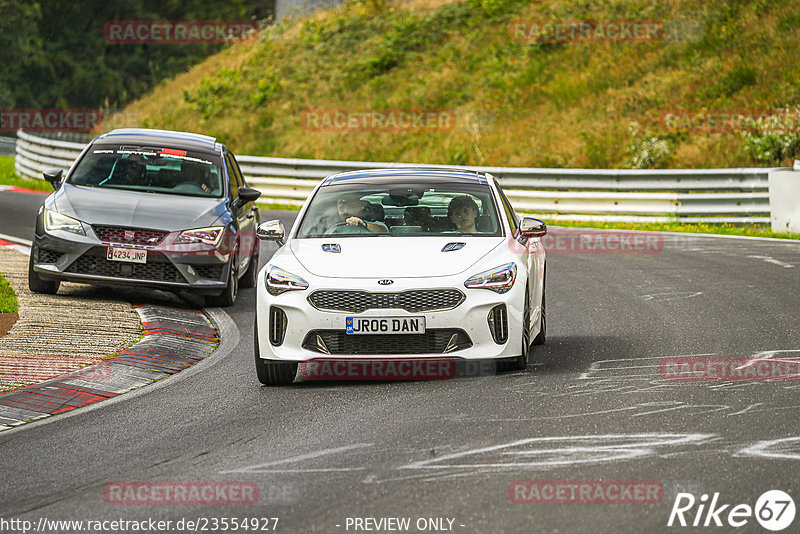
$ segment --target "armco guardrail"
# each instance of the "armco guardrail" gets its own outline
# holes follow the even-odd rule
[[[16,140],[15,138],[0,136],[0,156],[9,156],[15,154]]]
[[[526,168],[477,166],[470,168],[496,176],[517,210],[559,220],[660,221],[752,223],[770,223],[770,210],[767,175],[778,168],[707,169],[699,170],[615,170]],[[262,191],[264,201],[285,204],[301,204],[320,180],[335,172],[374,168],[409,168],[416,164],[319,160],[247,156],[237,156],[239,163],[250,184]],[[17,143],[15,167],[21,175],[40,179],[42,170],[52,167],[68,169],[85,145],[78,143],[53,140],[19,131]],[[442,165],[428,165],[432,168],[448,168]]]

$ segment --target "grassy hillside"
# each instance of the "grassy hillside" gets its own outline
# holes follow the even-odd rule
[[[288,21],[261,34],[258,42],[238,44],[206,60],[191,71],[162,84],[102,127],[141,126],[202,132],[219,137],[238,153],[291,157],[463,164],[593,168],[652,167],[723,167],[787,164],[800,152],[800,133],[706,133],[667,129],[662,113],[671,110],[769,110],[800,107],[800,74],[797,44],[800,40],[800,3],[790,0],[725,1],[673,0],[656,5],[650,0],[549,0],[534,4],[519,0],[418,1],[414,4],[363,0],[301,20]],[[446,110],[455,114],[455,127],[448,131],[399,131],[317,132],[304,126],[303,111],[310,109]],[[622,20],[649,20],[663,23],[666,38],[651,42],[520,42],[510,31],[512,21]]]

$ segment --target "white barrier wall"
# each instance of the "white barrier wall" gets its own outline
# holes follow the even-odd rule
[[[775,232],[781,232],[800,233],[800,171],[778,171],[770,172],[768,177],[769,189],[771,229]]]

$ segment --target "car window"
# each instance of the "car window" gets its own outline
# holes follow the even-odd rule
[[[503,235],[491,189],[487,185],[475,184],[448,183],[434,184],[420,181],[371,187],[363,184],[324,186],[319,189],[309,205],[299,227],[297,238],[323,237],[335,235],[377,235],[402,236],[460,235],[491,236]]]
[[[499,184],[498,184],[496,180],[494,182],[501,200],[502,205],[509,223],[512,233],[516,233],[519,223],[518,218],[510,203]]]
[[[246,181],[243,175],[236,159],[233,153],[228,152],[232,165],[236,174],[237,184],[238,182],[239,187],[246,187],[247,185]]]
[[[89,149],[70,176],[67,182],[73,185],[146,192],[151,193],[207,197],[221,197],[224,191],[219,159],[217,156],[170,147],[143,147],[97,144]]]
[[[225,157],[228,176],[229,178],[229,187],[231,194],[231,198],[234,199],[238,197],[238,191],[240,184],[241,179],[238,173],[238,169],[235,164],[232,160],[230,153],[226,153]]]

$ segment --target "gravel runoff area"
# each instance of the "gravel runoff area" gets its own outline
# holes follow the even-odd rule
[[[0,338],[0,393],[43,381],[99,362],[138,341],[143,334],[139,316],[130,303],[116,299],[108,299],[103,289],[79,284],[62,283],[57,295],[43,295],[31,293],[27,285],[28,256],[9,247],[0,247],[0,271],[11,285],[17,296],[19,304],[19,317],[8,334]]]

